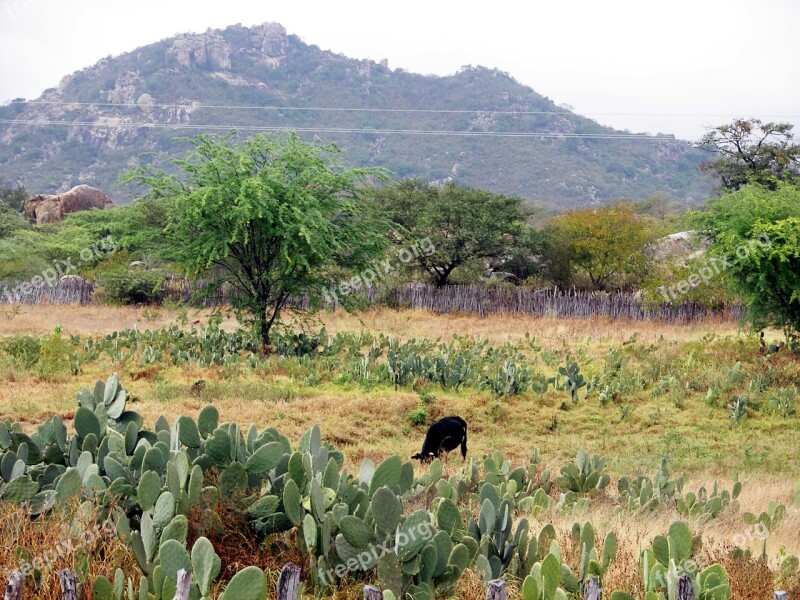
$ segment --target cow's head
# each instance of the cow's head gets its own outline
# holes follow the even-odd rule
[[[434,453],[430,452],[423,454],[421,452],[411,456],[412,459],[420,460],[423,463],[428,463],[433,461],[435,457]]]

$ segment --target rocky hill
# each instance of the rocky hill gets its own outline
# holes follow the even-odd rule
[[[697,168],[705,156],[681,140],[626,135],[566,110],[500,71],[470,66],[449,77],[425,76],[390,68],[386,61],[356,60],[302,42],[276,23],[249,28],[237,25],[200,34],[185,34],[143,47],[121,56],[104,58],[93,66],[69,75],[35,101],[14,101],[0,109],[0,175],[24,185],[32,193],[59,193],[81,183],[101,188],[117,201],[129,200],[137,190],[115,187],[116,178],[127,168],[151,160],[156,152],[182,153],[186,146],[172,138],[237,127],[244,131],[290,128],[300,130],[305,137],[338,142],[348,164],[385,167],[400,177],[445,180],[521,196],[554,208],[662,194],[683,203],[701,200],[712,184]]]

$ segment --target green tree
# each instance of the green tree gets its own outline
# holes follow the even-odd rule
[[[720,157],[700,166],[702,170],[718,180],[723,191],[734,191],[748,183],[757,183],[774,190],[778,181],[796,181],[800,172],[800,145],[793,142],[792,123],[763,123],[758,119],[737,119],[730,124],[722,125],[711,129],[695,146],[715,153]]]
[[[747,303],[750,319],[755,327],[775,326],[784,330],[788,338],[797,343],[800,332],[800,189],[792,185],[780,183],[775,191],[753,184],[719,198],[711,200],[707,209],[693,216],[695,223],[713,242],[708,252],[718,259],[733,282],[735,289]]]
[[[25,189],[20,185],[15,186],[7,184],[2,176],[0,179],[0,213],[9,210],[17,213],[22,214],[27,196]]]
[[[636,214],[629,204],[620,203],[612,206],[574,210],[553,218],[547,227],[550,244],[557,257],[567,256],[570,263],[584,272],[589,278],[594,289],[603,290],[618,276],[625,275],[644,276],[649,265],[649,259],[645,250],[656,237],[646,217]]]
[[[455,269],[477,259],[511,258],[530,237],[525,220],[529,214],[523,208],[521,199],[451,184],[441,186],[431,185],[419,180],[405,180],[399,184],[379,191],[376,199],[389,220],[398,226],[393,235],[393,241],[404,247],[425,245],[429,252],[414,252],[414,258],[409,263],[426,272],[436,286],[444,286]]]
[[[347,271],[364,269],[387,243],[379,224],[370,217],[365,196],[369,178],[382,175],[376,170],[339,168],[336,147],[320,147],[301,142],[295,135],[284,137],[256,136],[240,141],[233,132],[226,136],[201,135],[191,140],[193,148],[185,158],[172,160],[180,175],[173,175],[150,168],[134,170],[123,177],[123,182],[140,182],[149,188],[148,198],[164,202],[168,218],[163,238],[171,256],[183,265],[190,275],[212,277],[207,293],[227,282],[239,293],[232,301],[240,319],[254,326],[267,352],[273,327],[290,298],[307,297],[313,307],[319,305],[323,289],[335,283]]]

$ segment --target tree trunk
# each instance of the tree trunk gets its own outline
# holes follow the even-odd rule
[[[258,317],[259,321],[260,333],[262,343],[261,352],[262,354],[266,355],[271,353],[271,344],[270,333],[272,324],[267,316],[267,307],[265,306],[259,309]]]

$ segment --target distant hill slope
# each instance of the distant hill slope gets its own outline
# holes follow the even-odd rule
[[[603,139],[621,133],[561,108],[504,73],[480,67],[466,68],[451,77],[422,76],[367,60],[356,60],[308,45],[276,23],[249,28],[238,25],[201,34],[183,34],[98,63],[64,78],[57,88],[47,90],[38,100],[0,106],[0,169],[8,180],[22,182],[31,193],[55,193],[84,182],[102,189],[119,201],[130,200],[136,190],[115,187],[116,178],[127,168],[140,163],[142,152],[181,152],[186,148],[171,138],[209,131],[209,126],[253,128],[282,127],[313,130],[302,135],[340,144],[348,164],[385,167],[399,177],[420,177],[430,181],[451,178],[458,183],[521,196],[555,209],[623,198],[642,198],[659,192],[682,202],[698,201],[708,193],[711,183],[697,168],[705,156],[682,141],[646,138]],[[368,133],[334,132],[344,129],[368,129]],[[542,135],[508,135],[533,131]],[[413,130],[419,133],[388,133],[399,130]],[[346,110],[309,110],[327,107]],[[442,134],[455,131],[466,135]]]

